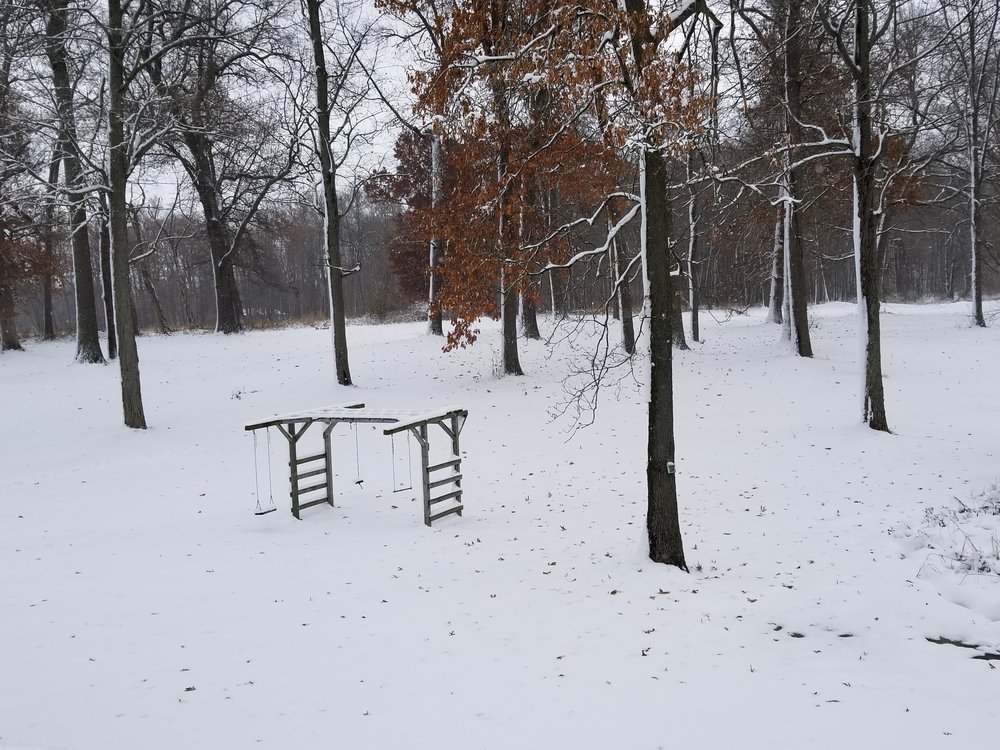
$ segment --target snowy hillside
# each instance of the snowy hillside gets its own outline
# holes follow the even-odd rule
[[[148,432],[122,428],[116,367],[74,365],[72,343],[27,342],[28,351],[0,356],[0,394],[5,415],[0,467],[0,748],[439,748],[982,748],[996,747],[1000,733],[1000,662],[984,658],[1000,651],[1000,565],[995,558],[999,516],[960,510],[991,507],[1000,475],[1000,328],[973,329],[964,305],[885,306],[883,344],[890,437],[859,426],[854,307],[834,304],[814,309],[813,360],[791,356],[759,312],[718,323],[703,317],[704,344],[675,356],[679,496],[690,575],[645,558],[645,409],[631,378],[604,390],[593,424],[574,433],[568,417],[553,418],[588,341],[522,344],[525,377],[494,377],[496,331],[491,324],[475,347],[445,355],[419,324],[349,327],[355,388],[333,385],[328,331],[305,328],[226,336],[190,333],[139,341]],[[405,439],[394,443],[372,427],[335,432],[339,504],[306,510],[298,522],[288,512],[284,440],[272,433],[271,469],[277,512],[255,517],[253,446],[242,425],[299,408],[350,401],[405,410],[454,403],[470,410],[463,438],[466,512],[425,528],[416,491],[392,492],[409,481]],[[968,539],[981,554],[967,566],[955,557]],[[264,437],[258,485],[268,504]]]

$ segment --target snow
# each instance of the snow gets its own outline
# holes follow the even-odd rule
[[[996,663],[971,656],[1000,650],[997,578],[928,572],[929,543],[907,535],[931,514],[989,493],[1000,476],[1000,400],[996,396],[1000,330],[973,328],[962,305],[886,306],[883,321],[888,416],[897,434],[879,434],[857,424],[854,306],[835,304],[813,308],[815,359],[791,357],[758,311],[717,324],[703,316],[704,346],[676,354],[678,481],[690,575],[644,558],[644,420],[640,385],[628,380],[606,388],[593,425],[571,434],[568,421],[549,417],[579,363],[542,342],[522,342],[526,378],[492,376],[498,325],[488,323],[475,347],[443,355],[423,324],[351,327],[352,368],[358,387],[336,387],[326,331],[302,328],[232,336],[189,334],[139,340],[149,431],[121,428],[115,367],[73,365],[73,344],[30,342],[27,353],[0,356],[0,390],[5,416],[0,472],[0,748],[65,748],[578,747],[994,748],[1000,723]],[[287,511],[284,440],[273,440],[276,513],[254,517],[252,441],[242,425],[305,405],[352,401],[393,410],[460,402],[470,413],[462,436],[465,514],[424,527],[416,493],[392,493],[390,444],[376,427],[359,425],[360,473],[350,427],[334,430],[339,482],[336,508],[312,507],[296,522]],[[939,637],[979,646],[980,652],[926,641]]]
[[[429,409],[384,409],[368,408],[363,402],[345,405],[332,405],[298,410],[294,413],[272,417],[263,421],[282,422],[296,422],[309,420],[326,421],[365,421],[389,423],[404,421],[407,425],[434,420],[439,420],[455,412],[463,411],[460,406],[448,406]]]
[[[912,526],[905,524],[894,533],[900,539],[903,552],[923,561],[918,576],[934,581],[945,597],[958,604],[980,612],[993,620],[1000,621],[1000,597],[995,583],[1000,575],[1000,486],[994,485],[985,491],[964,499],[955,498],[940,508],[927,508],[921,524]]]

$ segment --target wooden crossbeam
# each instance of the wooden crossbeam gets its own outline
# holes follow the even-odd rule
[[[428,471],[433,472],[441,469],[459,465],[461,462],[460,458],[450,460],[446,461],[427,467]]]
[[[434,488],[454,483],[459,483],[462,478],[462,474],[455,474],[446,478],[434,481],[429,483],[429,488],[434,489]]]
[[[435,504],[446,500],[462,496],[462,491],[460,489],[435,498],[431,498],[430,501],[431,504]]]

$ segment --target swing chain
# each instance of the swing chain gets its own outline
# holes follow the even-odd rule
[[[363,485],[363,478],[361,477],[360,466],[360,451],[359,444],[358,423],[354,421],[353,425],[355,437],[356,459],[356,477],[355,484],[361,486]]]
[[[256,430],[252,430],[253,446],[253,462],[255,486],[256,507],[258,513],[261,509],[258,469],[258,453],[257,434]]]
[[[391,458],[392,468],[393,493],[408,491],[412,489],[413,485],[412,478],[413,474],[412,469],[412,460],[411,433],[407,432],[408,479],[408,486],[404,487],[397,484],[396,471],[395,446],[396,438],[396,433],[390,435],[392,456]]]
[[[270,428],[266,428],[267,449],[268,469],[269,499],[270,505],[274,506],[273,490],[272,469],[271,455],[272,455]]]
[[[266,510],[262,508],[260,495],[258,438],[256,429],[252,431],[253,439],[253,456],[255,488],[256,508],[255,515],[265,515],[274,511],[277,509],[274,502],[271,457],[271,445],[270,430],[265,428],[267,444],[269,506]]]

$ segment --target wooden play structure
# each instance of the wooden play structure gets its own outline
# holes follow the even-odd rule
[[[367,423],[390,424],[382,431],[386,437],[409,432],[420,446],[424,523],[429,526],[436,520],[451,514],[463,514],[461,459],[459,437],[468,414],[465,409],[453,407],[431,410],[391,410],[369,409],[362,402],[314,409],[278,417],[266,421],[245,426],[245,430],[254,432],[275,427],[288,441],[291,512],[298,520],[302,510],[324,503],[334,506],[334,482],[331,434],[336,425],[346,423],[355,425]],[[440,427],[451,441],[451,459],[430,465],[430,431],[434,425]],[[312,455],[299,455],[298,445],[301,438],[314,423],[323,423],[323,451]]]

